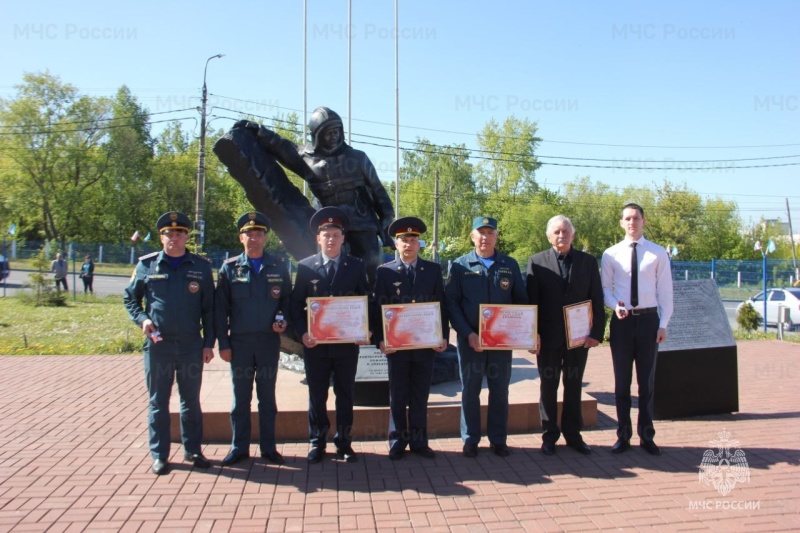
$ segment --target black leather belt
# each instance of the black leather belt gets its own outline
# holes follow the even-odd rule
[[[640,315],[653,314],[657,313],[657,307],[651,307],[649,308],[636,308],[631,310],[631,314],[635,316]]]

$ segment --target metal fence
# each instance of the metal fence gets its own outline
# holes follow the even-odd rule
[[[715,259],[709,262],[672,261],[673,280],[708,279],[715,279],[718,286],[759,286],[763,285],[764,275],[763,260],[753,261]],[[794,265],[792,260],[767,259],[766,277],[768,286],[774,287],[789,286],[798,280],[798,272]]]
[[[718,286],[761,286],[763,282],[763,260],[750,261],[715,259],[709,262],[672,261],[673,280],[716,279]],[[158,241],[127,244],[89,243],[70,243],[66,252],[77,262],[81,262],[86,254],[91,255],[97,263],[135,264],[138,257],[160,249]],[[800,278],[800,274],[791,261],[767,258],[767,285],[775,287],[790,286]],[[28,259],[34,257],[44,245],[49,257],[54,257],[59,248],[52,243],[28,241],[24,243],[10,242],[6,245],[5,255],[13,259]],[[208,246],[204,248],[204,255],[211,259],[214,268],[219,268],[228,257],[241,253],[241,249],[230,250]]]

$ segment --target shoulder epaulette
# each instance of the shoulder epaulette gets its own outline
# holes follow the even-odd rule
[[[239,259],[239,255],[232,257],[224,261],[224,264],[229,264],[236,263]]]
[[[381,267],[387,266],[395,262],[394,260],[387,262],[380,265],[378,266]]]
[[[212,263],[211,259],[208,258],[204,256],[196,254],[192,254],[196,257],[205,262],[210,264]]]
[[[142,260],[151,258],[157,256],[160,252],[161,251],[157,251],[139,257],[138,260]]]

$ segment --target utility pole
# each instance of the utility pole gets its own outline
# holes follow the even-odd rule
[[[433,230],[433,253],[432,257],[434,262],[439,263],[439,238],[438,223],[439,201],[439,170],[435,171],[434,192]]]
[[[792,226],[791,214],[789,206],[788,197],[786,199],[785,197],[789,229],[789,233],[792,253],[793,263],[793,267],[795,271],[795,278],[796,280],[800,279],[800,272],[798,272],[797,260],[795,248],[794,237]]]
[[[200,141],[196,191],[195,218],[195,249],[196,253],[201,253],[204,242],[204,232],[205,228],[204,217],[204,192],[205,170],[205,156],[206,122],[207,92],[206,77],[208,64],[212,59],[224,57],[224,54],[218,54],[208,58],[205,64],[202,91]]]

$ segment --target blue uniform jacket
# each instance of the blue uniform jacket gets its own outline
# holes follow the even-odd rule
[[[226,261],[219,271],[214,307],[215,313],[215,326],[220,350],[229,349],[231,337],[254,335],[279,335],[271,329],[276,315],[280,310],[284,315],[284,320],[288,320],[291,292],[291,281],[286,260],[281,257],[265,253],[260,273],[254,272],[246,255],[243,253]]]
[[[342,255],[339,259],[337,270],[333,283],[329,286],[321,252],[299,261],[290,305],[291,321],[299,340],[307,332],[308,326],[306,304],[306,299],[310,297],[345,296],[367,296],[369,292],[366,273],[365,264],[361,259],[348,255]],[[328,355],[353,353],[357,354],[359,349],[356,344],[322,344],[310,349],[304,348],[307,355]]]
[[[479,323],[479,304],[528,304],[527,295],[518,263],[507,255],[497,252],[491,268],[486,269],[474,250],[456,259],[452,264],[449,272],[445,293],[450,323],[460,337],[466,338],[472,333],[478,333]]]
[[[418,258],[413,286],[409,285],[405,267],[399,259],[380,266],[376,272],[376,282],[373,303],[371,307],[371,320],[373,335],[373,341],[376,347],[384,340],[381,306],[389,304],[420,303],[439,302],[441,311],[442,339],[449,339],[449,326],[447,308],[445,304],[442,270],[439,264]]]
[[[200,256],[187,252],[177,270],[172,269],[165,253],[161,250],[141,257],[124,292],[124,304],[132,320],[140,327],[146,319],[150,318],[165,340],[194,340],[200,335],[202,330],[204,348],[213,348],[215,342],[213,305],[214,297],[214,283],[210,260]],[[144,308],[142,300],[147,301]]]

